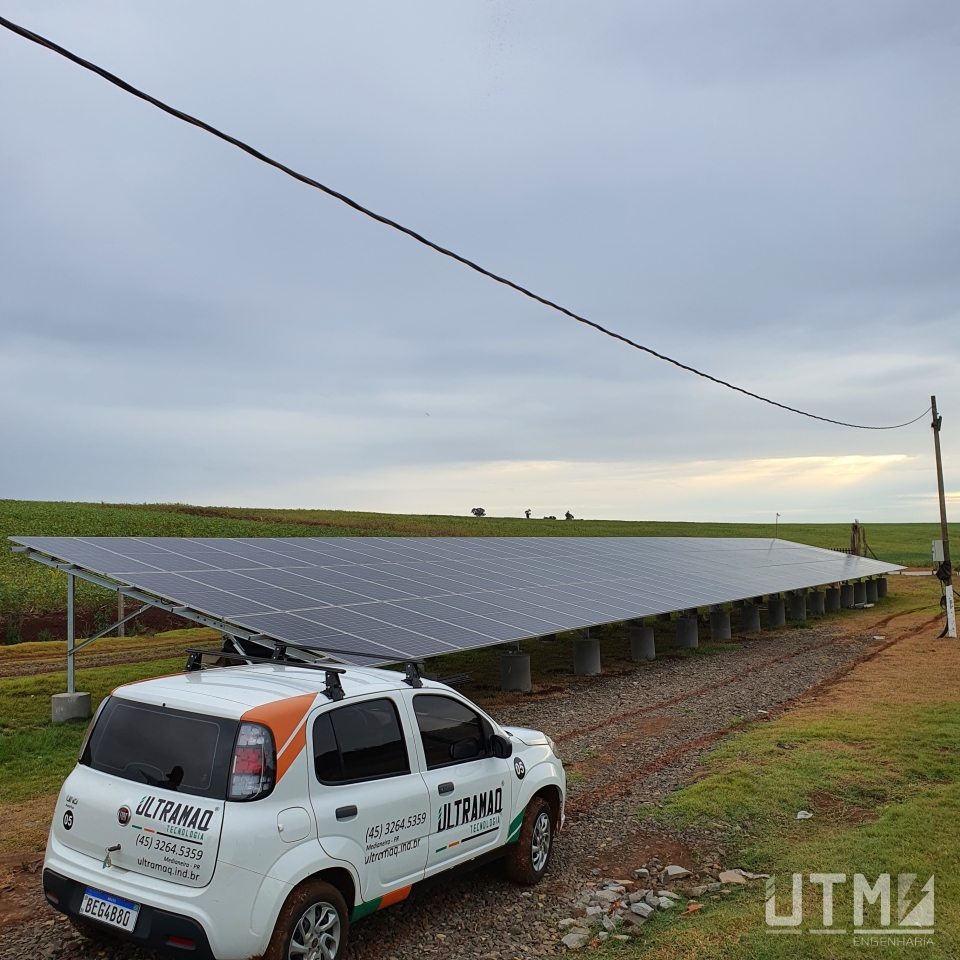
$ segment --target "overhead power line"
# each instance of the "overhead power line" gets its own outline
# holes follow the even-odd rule
[[[851,428],[869,430],[891,430],[909,426],[926,416],[928,409],[910,421],[894,425],[874,426],[850,423],[821,416],[781,403],[714,376],[641,344],[528,289],[433,241],[412,229],[364,206],[346,195],[283,164],[244,142],[191,115],[185,113],[142,91],[106,70],[44,37],[0,16],[0,25],[24,38],[47,48],[108,81],[126,92],[147,102],[174,117],[208,132],[289,176],[338,200],[366,216],[398,231],[441,254],[458,262],[480,274],[601,333],[692,374],[772,406],[812,419]]]

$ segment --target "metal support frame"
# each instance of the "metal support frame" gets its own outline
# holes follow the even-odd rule
[[[91,643],[111,633],[115,630],[121,630],[125,624],[136,617],[153,604],[145,604],[119,621],[102,630],[93,636],[86,639],[78,645],[74,645],[74,653],[78,652]],[[120,636],[124,636],[121,632]]]
[[[67,579],[67,693],[72,694],[76,692],[75,685],[75,575],[68,572]]]
[[[155,607],[182,617],[203,626],[211,627],[240,640],[254,641],[272,646],[276,641],[264,634],[240,628],[220,618],[209,616],[187,607],[159,599],[140,590],[84,570],[73,564],[60,562],[26,546],[16,545],[10,549],[16,553],[25,553],[33,560],[67,575],[67,693],[75,693],[75,654],[89,644],[115,630],[141,613],[146,607]],[[126,597],[139,601],[143,606],[92,637],[85,639],[79,646],[75,642],[75,583],[76,577],[116,593],[121,598]],[[338,658],[323,651],[323,655],[334,661]]]

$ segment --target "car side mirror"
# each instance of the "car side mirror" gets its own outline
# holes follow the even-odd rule
[[[513,749],[512,742],[504,736],[494,733],[491,737],[491,751],[494,757],[502,759],[508,758],[512,755]]]
[[[476,758],[481,753],[481,746],[478,738],[469,738],[457,742],[451,745],[450,750],[451,759],[456,761],[461,760],[467,760]]]

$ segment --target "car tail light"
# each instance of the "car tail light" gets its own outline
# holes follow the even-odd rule
[[[260,724],[243,722],[240,726],[232,759],[230,783],[228,793],[228,800],[247,801],[267,796],[275,786],[276,758],[272,734],[266,726]]]
[[[165,941],[166,945],[176,948],[188,950],[192,951],[196,949],[196,945],[195,941],[188,939],[175,936],[168,936]]]

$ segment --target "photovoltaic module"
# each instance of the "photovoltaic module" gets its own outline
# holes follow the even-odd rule
[[[339,660],[367,665],[422,658],[602,624],[883,574],[900,569],[895,565],[777,539],[512,537],[462,538],[146,538],[11,537],[33,555],[73,566],[76,575],[92,574],[114,585],[179,606],[188,620],[193,612],[243,631],[325,652]]]

